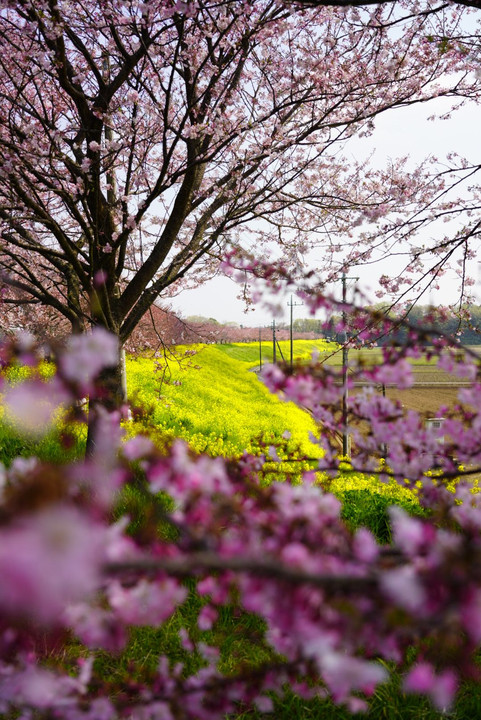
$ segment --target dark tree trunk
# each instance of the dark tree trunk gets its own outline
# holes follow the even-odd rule
[[[101,416],[106,412],[111,413],[120,410],[125,404],[127,399],[126,394],[125,369],[125,356],[122,348],[119,352],[119,359],[116,366],[105,368],[100,374],[96,383],[97,387],[96,396],[89,401],[88,425],[86,448],[86,456],[90,457],[95,453],[98,433],[101,432]]]

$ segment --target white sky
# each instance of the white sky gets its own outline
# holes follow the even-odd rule
[[[441,113],[447,111],[452,104],[452,100],[444,98],[422,105],[418,105],[389,112],[377,118],[375,131],[372,138],[353,141],[346,150],[347,157],[356,155],[359,160],[374,149],[373,164],[383,167],[387,160],[409,155],[413,162],[413,167],[429,155],[434,155],[441,160],[450,152],[454,151],[481,165],[481,149],[477,140],[481,123],[481,107],[472,101],[455,112],[449,120],[428,121],[428,117],[435,112]],[[173,309],[184,316],[201,315],[214,318],[221,322],[233,321],[244,325],[255,326],[268,325],[272,319],[272,315],[260,306],[245,313],[244,303],[238,298],[240,287],[229,278],[219,277],[192,291],[184,291],[172,300]],[[359,287],[372,297],[374,303],[380,300],[373,296],[377,277],[387,270],[379,265],[350,271],[360,276]],[[442,291],[423,296],[423,305],[431,302],[442,304],[457,301],[457,282],[454,278],[446,278],[442,283]],[[304,317],[309,314],[298,306],[294,311],[294,317]],[[285,307],[285,320],[289,311],[286,297],[282,302]],[[393,274],[393,268],[388,267],[387,274]],[[478,276],[477,268],[473,268],[473,275]],[[481,290],[477,294],[481,302]]]

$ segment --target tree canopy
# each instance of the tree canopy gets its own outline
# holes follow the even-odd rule
[[[335,248],[358,222],[413,205],[426,193],[427,177],[408,178],[401,167],[373,173],[362,163],[347,162],[339,152],[350,135],[371,132],[373,120],[379,113],[441,95],[460,97],[474,93],[470,59],[461,45],[458,13],[445,4],[430,11],[403,12],[395,19],[399,30],[388,31],[393,19],[390,5],[377,7],[375,23],[364,11],[321,7],[303,10],[276,1],[171,3],[110,1],[81,3],[9,2],[0,15],[0,268],[2,281],[17,290],[17,299],[51,306],[77,329],[100,323],[125,341],[153,301],[180,283],[196,283],[215,272],[229,242],[269,257],[274,240],[285,263],[299,264],[312,243],[327,239]],[[459,71],[452,82],[446,82],[448,72]]]

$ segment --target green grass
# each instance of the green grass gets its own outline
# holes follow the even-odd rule
[[[410,515],[425,516],[425,512],[421,507],[415,492],[392,479],[388,482],[381,482],[377,475],[357,472],[349,469],[348,462],[335,478],[321,480],[321,484],[325,490],[333,493],[342,502],[342,518],[352,531],[363,526],[371,530],[379,542],[386,543],[391,541],[391,531],[388,513],[388,508],[393,505],[397,505],[405,509]]]
[[[2,422],[0,409],[0,462],[8,468],[15,457],[28,457],[37,456],[41,461],[57,464],[66,464],[84,455],[87,430],[85,425],[78,424],[67,427],[61,425],[53,428],[44,435],[38,438],[34,436],[24,434],[7,422]]]
[[[26,457],[37,456],[43,461],[55,464],[63,464],[82,456],[84,452],[86,437],[86,427],[80,423],[66,425],[61,422],[44,434],[38,436],[24,433],[13,424],[4,419],[3,409],[0,401],[0,462],[8,467],[15,457]],[[37,368],[31,368],[26,366],[14,365],[1,372],[9,384],[13,386],[34,376],[39,376],[43,381],[47,381],[55,374],[55,367],[53,363],[43,361]]]
[[[369,702],[369,712],[353,715],[344,707],[335,705],[329,699],[317,698],[305,700],[286,690],[285,696],[281,699],[274,699],[274,714],[261,713],[255,710],[236,715],[235,720],[272,720],[273,716],[277,720],[352,720],[353,718],[371,720],[478,720],[481,716],[481,686],[475,682],[466,682],[461,688],[456,705],[450,712],[438,712],[425,697],[404,693],[401,686],[402,678],[399,673],[393,673],[390,681],[379,687]],[[229,720],[234,720],[232,715]]]
[[[343,361],[342,348],[335,343],[320,339],[318,340],[294,340],[293,347],[293,361],[308,361],[313,353],[319,353],[319,360],[335,367],[341,367]],[[258,367],[260,361],[259,342],[251,343],[237,343],[221,344],[217,346],[220,351],[237,360],[246,364],[251,367]],[[382,348],[370,348],[350,349],[348,354],[349,362],[363,364],[370,366],[384,362]],[[434,356],[428,360],[425,356],[418,358],[408,358],[409,364],[421,367],[425,366],[435,370],[438,359]],[[276,353],[279,363],[283,358],[288,363],[290,358],[290,341],[279,341]],[[262,341],[261,346],[263,364],[273,362],[273,341]]]
[[[259,343],[237,343],[221,344],[216,347],[222,352],[234,359],[247,364],[251,367],[259,366],[260,362],[260,356],[262,353],[262,363],[271,363],[273,360],[273,343],[268,341],[263,341],[259,349]],[[293,357],[294,361],[305,360],[309,360],[313,353],[330,354],[337,346],[333,343],[323,340],[295,340],[293,343]],[[277,359],[281,361],[283,357],[287,363],[290,358],[290,341],[281,341],[277,343],[276,350]]]
[[[391,496],[367,489],[351,489],[343,491],[339,491],[335,493],[342,503],[342,511],[341,516],[349,528],[353,531],[362,526],[369,528],[373,533],[378,541],[382,543],[389,543],[392,539],[388,508],[395,504],[401,506],[410,514],[422,517],[426,514],[414,497],[401,498],[398,493],[394,491]]]

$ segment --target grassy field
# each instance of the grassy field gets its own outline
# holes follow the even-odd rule
[[[285,403],[267,391],[254,372],[259,366],[259,343],[235,343],[231,344],[180,347],[167,360],[159,359],[163,367],[157,369],[153,359],[129,357],[127,367],[130,400],[140,407],[142,418],[127,429],[129,433],[147,430],[167,443],[177,436],[185,439],[195,451],[225,456],[238,456],[245,451],[259,453],[262,446],[284,441],[282,437],[286,430],[292,435],[286,450],[292,453],[296,446],[302,454],[312,455],[319,451],[308,440],[309,432],[318,432],[314,423],[307,413],[290,403]],[[437,368],[434,361],[414,360],[413,365],[415,383],[413,388],[401,391],[392,387],[386,387],[386,396],[398,399],[407,407],[433,415],[442,404],[452,405],[456,401],[458,381]],[[57,462],[64,452],[55,432],[37,444],[8,427],[2,426],[0,444],[0,461],[7,461],[13,453],[28,455],[38,451],[43,458],[50,455]],[[342,361],[342,354],[335,345],[322,341],[296,341],[294,345],[294,359],[306,361],[316,351],[321,361],[339,367]],[[350,351],[349,359],[372,363],[381,359],[380,349]],[[262,343],[263,364],[272,358],[272,343]],[[80,430],[71,454],[80,453],[85,434]],[[26,371],[15,370],[9,379],[19,381]],[[289,355],[289,341],[280,342],[285,357]],[[46,375],[53,370],[47,367]]]
[[[435,359],[411,359],[414,384],[412,388],[404,390],[386,386],[386,396],[400,401],[406,408],[434,414],[441,405],[451,406],[456,402],[458,389],[465,383],[457,377],[438,368]],[[323,340],[313,341],[303,341],[295,340],[294,345],[294,360],[308,360],[313,352],[319,352],[320,361],[337,368],[342,366],[342,350],[333,343],[327,343]],[[220,351],[249,366],[259,368],[259,343],[237,343],[217,346]],[[360,362],[370,365],[382,362],[382,352],[379,347],[357,350],[350,350],[348,357],[350,363]],[[262,345],[262,356],[265,363],[272,361],[272,343],[264,343]],[[290,351],[289,342],[280,343],[285,359],[288,360]],[[278,352],[277,358],[281,359]]]
[[[258,343],[239,344],[177,349],[177,357],[171,357],[168,364],[156,370],[153,359],[129,358],[127,367],[129,391],[133,400],[142,409],[127,431],[146,430],[163,443],[182,436],[196,451],[206,451],[213,455],[239,455],[245,450],[261,452],[262,445],[280,441],[285,430],[291,432],[292,438],[283,444],[285,455],[298,455],[301,450],[311,455],[317,448],[308,441],[308,433],[316,429],[309,415],[290,403],[284,403],[270,394],[252,371],[259,363]],[[111,682],[113,692],[122,692],[126,684],[136,681],[131,674],[132,661],[138,662],[144,673],[155,673],[160,654],[166,654],[171,662],[185,662],[187,672],[195,672],[199,663],[181,648],[179,628],[188,628],[193,640],[217,644],[222,648],[222,663],[227,673],[239,667],[253,667],[269,658],[262,621],[236,608],[225,607],[214,630],[200,632],[196,622],[202,603],[191,582],[189,599],[162,628],[134,628],[126,651],[119,658],[99,651],[95,662],[97,671]],[[410,514],[421,514],[415,495],[395,483],[383,484],[375,477],[344,472],[328,486],[343,502],[342,516],[351,529],[367,525],[381,542],[389,542],[391,537],[388,508],[392,504],[402,505]],[[396,672],[389,683],[380,687],[371,700],[368,720],[470,720],[481,716],[481,687],[474,682],[463,685],[456,707],[450,714],[436,712],[426,699],[404,694],[401,689],[401,674]],[[287,690],[285,697],[275,701],[274,715],[253,711],[237,715],[234,720],[266,720],[273,717],[280,720],[347,720],[353,716],[322,697],[305,702]],[[433,363],[414,364],[415,377],[425,381],[446,383],[441,387],[423,387],[417,383],[413,389],[404,391],[387,388],[388,397],[397,395],[407,407],[433,411],[439,404],[454,401],[457,390],[451,377],[444,379]],[[37,444],[0,423],[0,460],[8,464],[15,455],[40,453],[43,458],[58,462],[68,458],[57,430]],[[314,348],[327,362],[340,366],[340,352],[331,353],[324,343],[295,341],[295,358],[306,360]],[[119,511],[126,510],[134,523],[141,523],[146,515],[143,502],[131,487],[119,505]],[[282,465],[272,464],[271,479],[285,479]],[[80,431],[77,445],[70,450],[71,456],[81,455],[83,439]],[[263,362],[267,362],[273,345],[264,342]],[[380,358],[379,351],[369,351],[368,361]],[[283,353],[288,358],[289,344],[284,342]],[[72,646],[72,655],[83,650]]]
[[[450,407],[456,403],[458,390],[465,383],[458,378],[438,368],[435,359],[410,359],[414,381],[413,388],[402,390],[387,386],[385,390],[387,397],[400,401],[405,408],[434,415],[443,404]],[[295,341],[294,342],[294,359],[308,360],[313,351],[320,352],[319,360],[339,369],[342,364],[342,351],[335,344],[322,341]],[[259,343],[219,345],[219,350],[247,365],[258,368],[259,364]],[[349,362],[355,363],[360,361],[369,365],[382,362],[382,353],[380,348],[349,350]],[[272,343],[262,343],[263,362],[272,361]],[[289,343],[281,344],[285,358],[289,359]]]
[[[220,351],[232,358],[246,364],[249,367],[259,367],[261,360],[264,365],[273,361],[273,342],[263,342],[261,343],[237,343],[221,344],[216,346]],[[295,361],[304,360],[309,360],[313,353],[319,353],[326,357],[332,353],[337,347],[334,343],[330,343],[324,340],[295,340],[293,344],[293,357]],[[281,341],[277,343],[276,355],[278,362],[283,360],[288,362],[290,358],[290,341]]]

